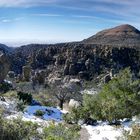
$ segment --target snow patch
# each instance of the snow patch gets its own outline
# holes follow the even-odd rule
[[[123,121],[121,125],[119,126],[118,127],[109,125],[107,122],[98,122],[100,123],[96,126],[87,125],[83,125],[83,127],[87,129],[87,130],[90,135],[90,136],[89,140],[118,140],[116,139],[123,136],[123,130],[130,131],[131,131],[131,127],[134,122],[132,121]]]
[[[28,106],[26,109],[25,113],[24,114],[25,119],[26,118],[30,118],[36,115],[33,114],[35,114],[37,110],[41,110],[42,111],[46,113],[40,118],[46,120],[50,120],[59,121],[57,122],[62,121],[62,112],[58,109],[53,107],[39,106]],[[49,113],[50,112],[52,113]]]

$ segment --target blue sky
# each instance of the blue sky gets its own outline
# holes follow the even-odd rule
[[[77,41],[85,39],[103,29],[113,27],[122,24],[130,24],[134,26],[140,30],[140,0],[80,0],[0,0],[0,42],[12,45],[20,45],[26,43],[53,43],[71,41]]]

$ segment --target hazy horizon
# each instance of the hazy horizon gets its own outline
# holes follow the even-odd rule
[[[48,40],[49,41],[41,40],[27,40],[21,41],[23,40],[19,41],[21,40],[13,41],[8,41],[4,40],[6,41],[1,41],[0,44],[4,44],[10,47],[19,47],[23,45],[34,44],[52,44],[63,43],[70,42],[74,42],[77,40],[73,41],[61,40],[52,40],[54,41]]]
[[[120,0],[116,1],[112,0],[76,0],[78,1],[72,0],[0,0],[0,35],[1,33],[0,39],[0,43],[4,43],[11,46],[19,46],[24,44],[37,43],[57,43],[64,42],[79,41],[89,37],[94,34],[101,30],[123,24],[130,24],[136,28],[140,29],[140,11],[138,10],[140,6],[140,0],[126,0],[124,1]]]

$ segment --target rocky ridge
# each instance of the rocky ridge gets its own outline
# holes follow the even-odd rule
[[[28,79],[28,81],[32,76],[35,80],[37,75],[43,79],[39,82],[46,80],[41,77],[47,78],[53,76],[58,78],[68,76],[81,78],[79,79],[91,80],[97,77],[102,74],[109,74],[111,71],[111,75],[113,75],[122,69],[129,66],[135,75],[135,76],[139,76],[140,60],[140,31],[130,25],[122,25],[114,28],[105,30],[100,32],[93,36],[83,41],[79,42],[66,43],[54,44],[32,44],[16,48],[11,56],[11,65],[10,70],[15,72],[16,75],[24,76],[25,71],[24,70],[25,67],[30,67],[31,72],[29,71],[28,75],[32,72],[31,77],[23,77],[23,79]]]

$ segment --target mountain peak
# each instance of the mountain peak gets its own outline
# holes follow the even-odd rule
[[[131,25],[127,24],[122,24],[124,25],[117,26],[113,28],[108,29],[101,31],[87,39],[86,39],[82,42],[86,43],[93,44],[95,43],[96,44],[122,44],[120,45],[127,44],[125,45],[129,44],[131,45],[140,44],[140,31]]]
[[[105,30],[102,32],[99,33],[103,33],[104,31],[105,35],[131,35],[140,34],[140,31],[138,30],[134,27],[128,24],[124,24],[110,29]]]
[[[133,31],[137,30],[134,26],[127,24],[124,24],[117,26],[111,29],[117,29],[122,31],[125,30],[133,30]]]

